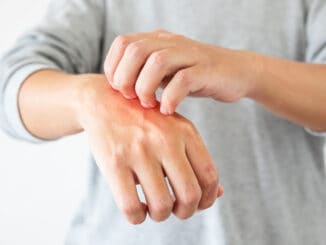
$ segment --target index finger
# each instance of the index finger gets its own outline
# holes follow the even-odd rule
[[[106,76],[110,83],[113,81],[113,77],[116,70],[121,60],[128,45],[133,42],[139,41],[139,40],[147,38],[158,34],[154,33],[135,33],[137,34],[120,35],[115,38],[109,50],[104,63],[104,71]]]

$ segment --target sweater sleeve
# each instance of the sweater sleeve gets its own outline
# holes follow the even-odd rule
[[[27,131],[22,122],[18,106],[18,94],[21,86],[28,76],[37,71],[44,69],[54,69],[74,74],[85,73],[100,72],[101,63],[102,46],[104,29],[105,0],[52,0],[42,21],[34,28],[18,39],[13,48],[6,53],[0,60],[0,125],[2,129],[10,135],[17,138],[33,142],[42,142]]]
[[[308,7],[306,27],[307,39],[306,62],[311,63],[322,64],[326,64],[326,0],[315,0],[313,1],[308,1]],[[320,133],[315,132],[310,129],[305,129],[311,134],[317,136],[326,137],[326,132]],[[326,82],[326,76],[325,78],[325,84]]]

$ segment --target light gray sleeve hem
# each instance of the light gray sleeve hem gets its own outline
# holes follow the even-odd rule
[[[7,120],[9,124],[10,131],[9,133],[15,137],[34,143],[48,142],[48,141],[40,139],[34,136],[27,130],[22,121],[19,109],[18,101],[18,97],[20,88],[23,83],[29,76],[38,71],[46,69],[58,69],[50,65],[40,64],[31,64],[26,66],[25,66],[14,73],[10,78],[7,84],[6,91],[4,98],[4,112]]]
[[[306,131],[310,134],[314,136],[321,137],[325,137],[326,139],[326,132],[316,132],[308,128],[305,128]]]

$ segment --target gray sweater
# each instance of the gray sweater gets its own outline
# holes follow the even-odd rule
[[[311,133],[299,126],[278,117],[252,101],[244,99],[234,104],[223,104],[207,99],[187,98],[179,108],[179,112],[191,120],[198,128],[220,172],[221,180],[225,188],[225,195],[212,207],[185,221],[181,221],[172,216],[164,223],[155,223],[149,219],[142,225],[134,226],[127,223],[117,209],[109,189],[91,157],[87,197],[82,202],[67,234],[66,245],[143,244],[161,244],[196,245],[200,244],[285,245],[324,245],[326,240],[326,181],[323,154],[324,136]],[[308,62],[326,63],[326,0],[206,0],[167,0],[161,1],[145,0],[56,0],[51,3],[48,14],[41,23],[21,37],[13,48],[2,58],[0,68],[0,120],[2,128],[13,136],[34,142],[42,142],[29,134],[22,124],[17,106],[17,94],[21,84],[27,76],[40,69],[53,68],[72,73],[91,73],[102,72],[102,63],[112,41],[118,34],[148,31],[159,28],[182,34],[200,41],[235,49],[246,49],[286,59]]]

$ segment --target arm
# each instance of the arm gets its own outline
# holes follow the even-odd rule
[[[326,65],[316,65],[293,62],[261,56],[258,56],[256,61],[261,68],[252,79],[255,84],[255,88],[249,96],[251,98],[258,102],[277,114],[294,122],[318,132],[326,132]]]
[[[209,97],[222,102],[233,102],[245,97],[253,99],[275,113],[298,124],[316,131],[326,131],[326,65],[308,64],[277,59],[247,51],[232,50],[197,42],[182,36],[162,31],[157,31],[149,33],[119,36],[113,44],[111,49],[119,50],[121,52],[109,52],[105,64],[106,75],[112,87],[120,92],[127,98],[139,97],[144,107],[150,108],[156,106],[155,90],[160,86],[164,87],[161,100],[161,113],[170,114],[174,112],[177,106],[187,95]]]
[[[17,99],[19,90],[23,81],[32,74],[39,70],[50,69],[59,70],[73,74],[98,72],[101,67],[101,61],[102,47],[101,45],[104,26],[104,1],[100,0],[89,1],[85,0],[57,0],[51,2],[48,11],[41,22],[35,27],[19,38],[12,49],[7,52],[0,60],[0,89],[1,93],[0,108],[0,126],[9,134],[17,138],[34,142],[40,142],[36,137],[32,137],[22,124],[18,108]],[[82,18],[84,25],[80,25]]]
[[[222,195],[223,191],[222,187],[218,185],[218,176],[214,164],[207,151],[198,133],[189,121],[177,114],[167,117],[160,114],[157,108],[152,110],[145,110],[139,105],[138,100],[126,100],[121,95],[110,88],[104,75],[69,75],[56,71],[46,70],[35,73],[24,82],[20,92],[19,101],[22,118],[28,130],[36,136],[45,139],[53,139],[85,130],[97,164],[112,190],[116,203],[129,221],[134,224],[143,222],[148,211],[152,219],[159,221],[165,220],[172,212],[177,216],[184,219],[192,216],[196,210],[207,208],[213,204],[217,197]],[[140,202],[135,187],[137,181],[141,184],[146,197],[146,205]],[[173,189],[174,197],[170,195],[164,177],[165,173]]]
[[[50,140],[83,131],[87,134],[97,164],[111,188],[117,205],[131,223],[142,223],[148,211],[152,218],[159,221],[167,218],[171,212],[181,218],[188,218],[198,209],[204,209],[210,206],[222,192],[218,184],[218,174],[214,164],[194,126],[187,120],[179,115],[163,118],[157,110],[145,111],[136,102],[122,99],[120,94],[111,89],[103,75],[93,75],[101,69],[102,36],[105,31],[103,13],[105,8],[103,0],[58,0],[52,2],[48,16],[39,26],[22,37],[13,49],[2,58],[0,68],[0,90],[3,97],[0,101],[0,122],[2,127],[11,134],[19,138],[33,141]],[[139,181],[146,195],[146,205],[142,204],[137,195],[135,185]],[[165,182],[164,173],[168,177],[173,188],[175,196],[171,196]]]
[[[71,75],[52,70],[45,70],[36,72],[26,79],[21,88],[18,99],[19,103],[20,114],[23,122],[28,131],[36,137],[48,140],[53,140],[68,135],[74,134],[82,131],[82,129],[78,122],[76,113],[75,113],[78,102],[77,99],[77,89],[82,83],[83,75]]]

